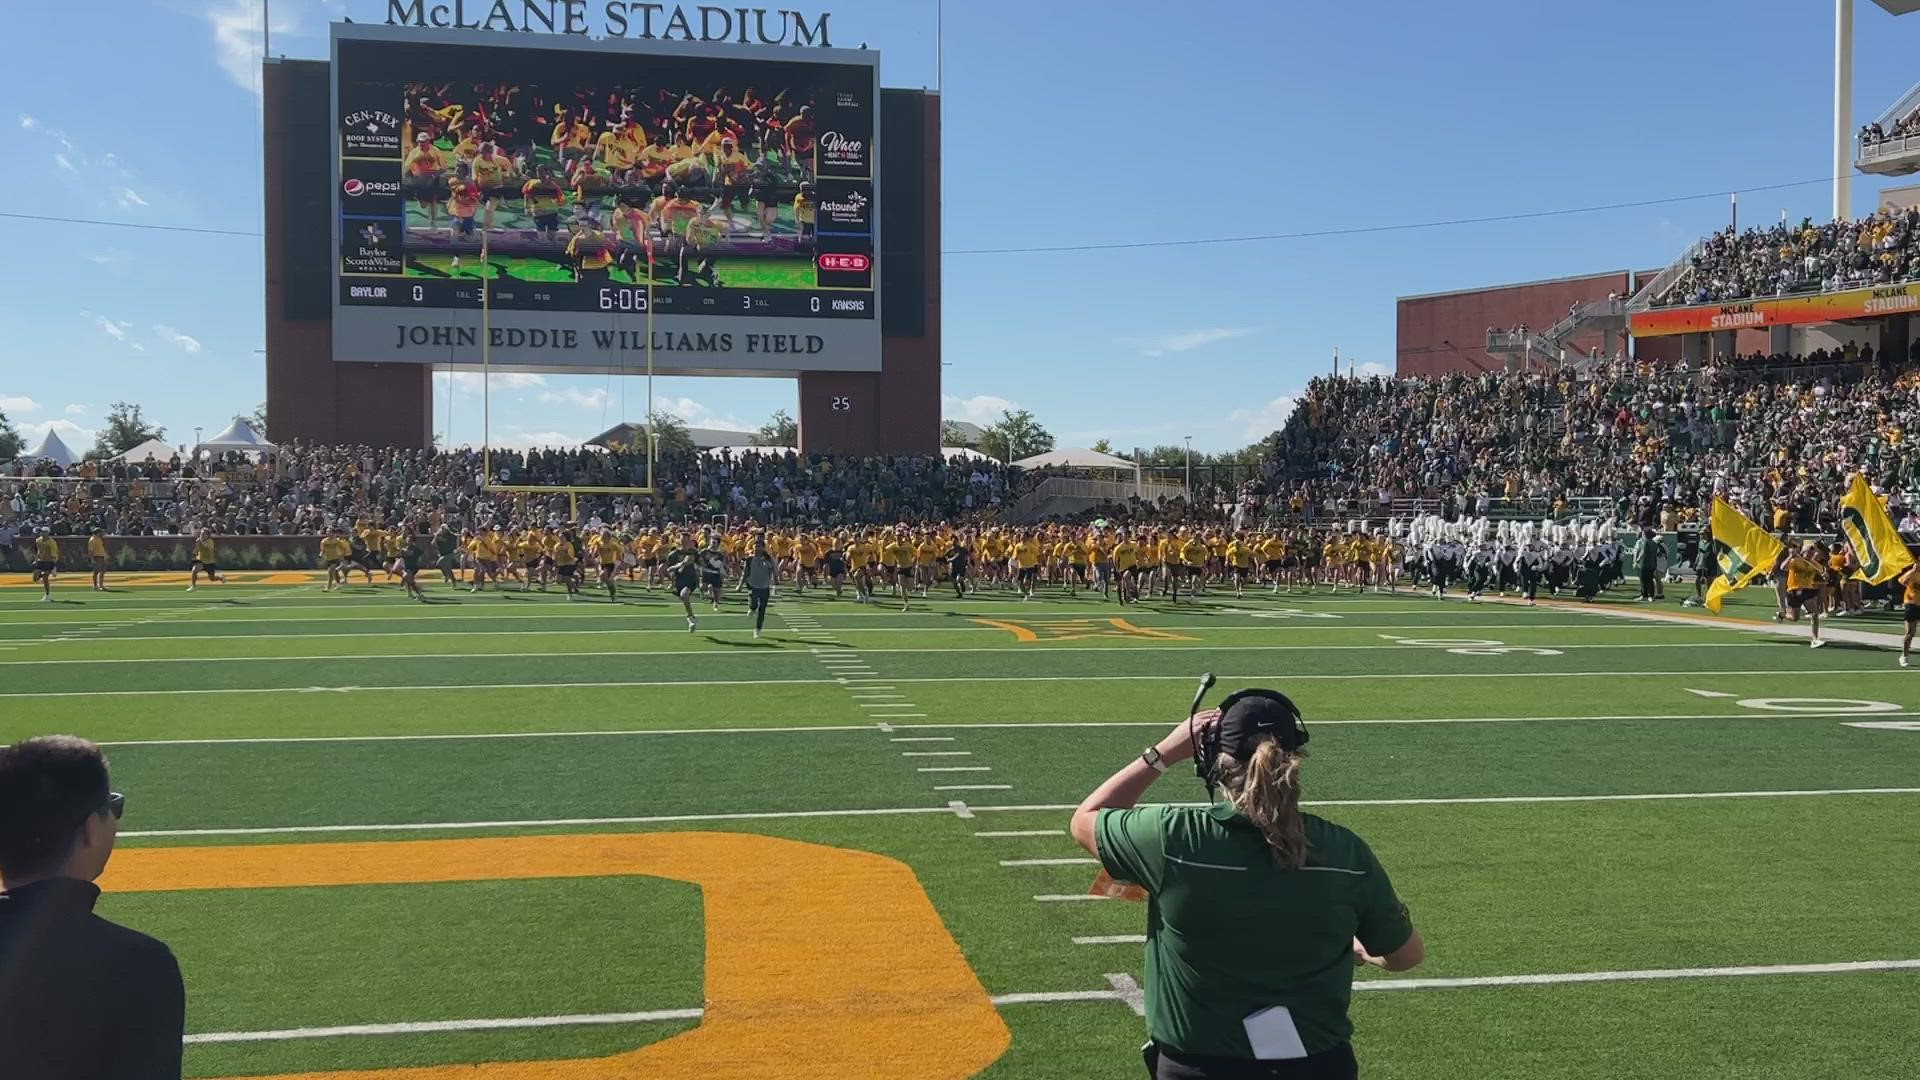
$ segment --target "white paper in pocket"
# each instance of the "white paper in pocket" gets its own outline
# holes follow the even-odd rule
[[[1308,1056],[1288,1009],[1283,1006],[1273,1006],[1249,1015],[1242,1021],[1255,1058],[1263,1060],[1283,1060],[1303,1058]]]

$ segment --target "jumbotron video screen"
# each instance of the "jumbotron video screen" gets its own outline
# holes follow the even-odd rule
[[[640,329],[651,308],[655,354],[665,369],[724,370],[878,369],[877,55],[863,51],[772,49],[656,42],[542,40],[487,33],[339,26],[334,36],[337,233],[336,359],[472,364],[484,287],[495,364],[591,369],[629,360],[649,340]]]

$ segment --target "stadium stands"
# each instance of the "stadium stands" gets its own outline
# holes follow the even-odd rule
[[[1663,523],[1693,516],[1714,494],[1723,495],[1759,519],[1807,530],[1830,527],[1834,503],[1855,469],[1893,495],[1898,518],[1907,490],[1920,488],[1920,459],[1906,433],[1920,429],[1920,390],[1911,376],[1896,379],[1881,366],[1842,356],[1756,358],[1702,369],[1616,363],[1582,379],[1570,372],[1395,380],[1322,377],[1313,381],[1274,444],[1277,480],[1295,508],[1340,517],[1384,514],[1410,500],[1434,500],[1461,513],[1498,513],[1504,503],[1520,515],[1535,516],[1591,499],[1622,521]]]
[[[1738,232],[1730,228],[1705,239],[1684,271],[1650,301],[1654,306],[1717,303],[1756,298],[1891,284],[1920,279],[1920,243],[1915,243],[1916,228],[1920,228],[1920,208],[1883,210],[1856,221],[1815,223],[1809,218],[1796,225],[1781,224]]]
[[[52,527],[57,535],[79,534],[96,525],[115,535],[150,535],[204,525],[222,535],[316,534],[335,521],[367,517],[389,521],[440,514],[457,523],[475,517],[484,503],[518,500],[521,513],[564,514],[569,508],[565,493],[514,495],[481,492],[482,455],[470,448],[450,451],[288,444],[268,459],[252,463],[235,456],[199,464],[177,461],[136,466],[83,464],[71,470],[16,463],[0,481],[0,519]],[[658,498],[603,495],[581,498],[582,514],[648,522],[698,520],[720,514],[769,521],[852,522],[954,520],[983,513],[1008,502],[1020,472],[987,460],[958,458],[833,458],[752,452],[663,456],[654,469]],[[496,482],[524,485],[639,486],[646,482],[646,463],[640,454],[537,448],[526,452],[495,451],[490,458]]]

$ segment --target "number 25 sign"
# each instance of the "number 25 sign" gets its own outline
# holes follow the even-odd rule
[[[842,412],[847,412],[852,410],[852,404],[850,396],[834,396],[831,400],[831,407],[833,411]]]

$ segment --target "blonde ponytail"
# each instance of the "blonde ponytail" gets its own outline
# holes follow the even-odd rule
[[[1299,808],[1301,793],[1299,772],[1307,751],[1287,752],[1275,738],[1262,738],[1248,761],[1243,764],[1223,753],[1218,762],[1222,782],[1231,802],[1264,835],[1276,864],[1297,869],[1305,863],[1308,850],[1305,829]]]

